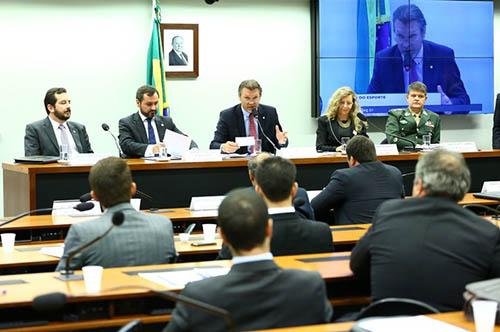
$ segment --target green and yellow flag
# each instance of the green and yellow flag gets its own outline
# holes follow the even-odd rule
[[[152,32],[148,50],[147,69],[147,75],[146,84],[153,86],[158,90],[159,96],[159,104],[157,114],[166,116],[169,115],[169,107],[167,100],[165,74],[163,60],[163,48],[160,33],[161,9],[158,0],[152,0],[153,16]]]

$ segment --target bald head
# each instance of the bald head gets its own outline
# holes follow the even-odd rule
[[[257,155],[253,158],[249,160],[247,166],[250,180],[253,186],[255,185],[255,173],[258,166],[262,161],[269,158],[273,156],[272,154],[265,152],[264,152]]]

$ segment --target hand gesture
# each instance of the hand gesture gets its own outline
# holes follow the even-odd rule
[[[282,132],[277,124],[275,127],[276,140],[277,139],[280,145],[282,145],[286,144],[288,137],[287,139],[287,134],[289,134],[285,131]]]
[[[437,90],[441,95],[441,104],[444,105],[451,105],[452,103],[450,99],[444,92],[441,86],[442,85],[437,85]]]

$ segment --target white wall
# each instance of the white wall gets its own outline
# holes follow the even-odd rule
[[[101,122],[108,122],[116,134],[118,119],[135,111],[135,89],[145,82],[146,58],[151,26],[150,0],[0,0],[0,96],[3,119],[0,123],[0,160],[10,162],[16,156],[23,154],[24,124],[44,118],[43,97],[46,90],[54,86],[65,86],[72,97],[73,119],[86,125],[95,152],[114,151],[113,141],[100,129]],[[290,133],[292,147],[314,145],[316,122],[310,116],[311,95],[310,14],[308,0],[223,0],[211,6],[206,5],[203,0],[162,0],[163,21],[169,23],[198,23],[200,42],[200,76],[196,79],[168,80],[169,97],[175,122],[184,131],[192,136],[202,148],[208,148],[220,111],[237,103],[237,87],[242,79],[256,78],[264,88],[262,102],[277,106],[282,124]],[[491,146],[492,115],[446,117],[443,124],[442,140],[475,139],[483,149]],[[496,7],[495,26],[500,27],[500,9]],[[371,135],[376,142],[382,139],[382,135],[376,132]],[[385,119],[376,119],[374,124],[383,127]],[[499,78],[495,78],[495,91],[499,90]],[[500,37],[495,34],[495,45],[499,45]],[[0,202],[0,215],[3,215],[3,202]],[[499,46],[495,46],[495,54],[500,54]]]

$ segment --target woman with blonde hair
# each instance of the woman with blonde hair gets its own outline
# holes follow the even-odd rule
[[[316,147],[317,151],[341,151],[343,143],[342,138],[350,139],[354,136],[359,134],[367,136],[366,131],[367,124],[361,121],[356,115],[361,112],[357,97],[353,90],[349,87],[341,87],[334,92],[330,100],[326,113],[318,119],[318,125],[316,133]]]

